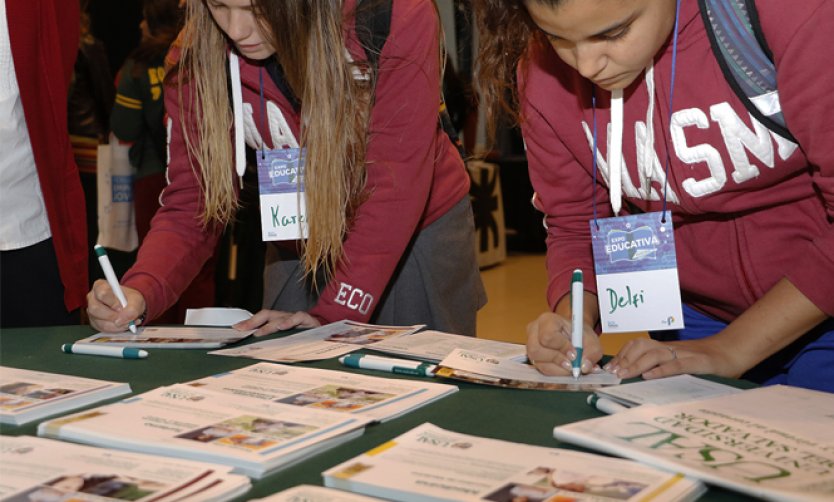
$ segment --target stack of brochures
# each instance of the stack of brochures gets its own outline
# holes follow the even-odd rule
[[[710,483],[755,497],[771,500],[834,501],[834,394],[786,386],[770,386],[702,400],[660,405],[645,404],[616,414],[555,427],[554,435],[557,439],[612,454],[629,458],[661,468],[676,470]]]
[[[429,382],[424,379],[416,380],[395,379],[370,376],[347,372],[264,363],[258,364],[192,381],[188,385],[219,392],[285,404],[354,414],[380,422],[386,421],[458,391],[457,386]]]
[[[249,478],[229,473],[230,469],[219,465],[104,449],[27,436],[14,437],[2,436],[0,440],[0,464],[2,468],[0,498],[7,502],[50,501],[136,500],[160,502],[187,500],[224,501],[240,496],[250,488]]]
[[[106,447],[215,463],[233,467],[235,471],[258,479],[292,463],[359,436],[371,419],[361,416],[237,396],[180,384],[159,388],[119,402],[41,423],[37,435]]]
[[[37,371],[0,366],[0,423],[20,425],[48,416],[69,411],[104,400],[130,393],[131,391],[129,384]]]
[[[250,336],[255,330],[240,331],[231,328],[217,327],[194,327],[190,326],[164,327],[150,326],[139,328],[138,333],[134,334],[128,331],[116,334],[101,333],[76,341],[75,344],[98,344],[110,346],[149,349],[214,349],[238,342]]]
[[[502,501],[521,500],[534,501],[557,500],[685,501],[694,500],[706,490],[704,484],[681,475],[663,471],[629,461],[573,451],[514,443],[453,432],[426,423],[364,454],[325,471],[323,475],[326,486],[398,501],[440,501],[479,500]]]

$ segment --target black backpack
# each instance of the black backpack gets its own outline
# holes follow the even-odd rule
[[[769,129],[792,142],[797,142],[786,126],[779,103],[776,79],[776,70],[771,52],[762,33],[754,0],[699,0],[700,11],[707,30],[712,48],[718,62],[730,86],[741,99],[750,113]]]

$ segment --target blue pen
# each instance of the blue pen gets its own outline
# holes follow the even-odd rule
[[[388,358],[358,354],[352,354],[339,358],[340,363],[351,368],[375,370],[414,376],[431,377],[436,369],[436,365],[427,363],[400,359]]]
[[[148,357],[148,352],[140,349],[127,347],[110,346],[97,344],[77,344],[63,344],[60,349],[66,353],[76,354],[95,355],[128,359],[143,359]]]
[[[571,341],[573,346],[576,351],[576,356],[572,363],[572,376],[576,379],[580,377],[583,351],[583,303],[584,295],[583,272],[579,269],[575,269],[572,275],[571,292]]]

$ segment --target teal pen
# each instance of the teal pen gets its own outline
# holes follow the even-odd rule
[[[596,394],[590,394],[587,399],[587,403],[602,412],[608,414],[612,414],[628,410],[629,408],[608,398],[602,397]]]
[[[61,349],[64,353],[75,354],[95,355],[120,358],[125,359],[143,359],[148,357],[148,352],[137,348],[110,346],[94,344],[79,344],[62,344]]]
[[[576,352],[576,356],[572,363],[572,376],[577,380],[581,373],[581,367],[583,352],[583,317],[584,309],[583,305],[584,295],[583,272],[579,269],[575,269],[572,275],[571,292],[571,342]]]
[[[429,377],[433,376],[437,365],[421,362],[371,356],[366,356],[362,354],[351,354],[339,358],[340,363],[351,368],[384,371],[399,374],[414,376]]]

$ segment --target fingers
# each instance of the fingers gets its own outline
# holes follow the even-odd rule
[[[256,329],[254,336],[262,336],[285,330],[297,328],[311,328],[320,326],[320,322],[314,317],[303,311],[291,312],[268,310],[261,310],[254,315],[249,319],[236,324],[232,327],[239,330],[247,330]]]
[[[129,321],[137,319],[145,309],[146,304],[143,296],[138,291],[131,288],[123,288],[128,305],[123,307],[109,285],[105,280],[97,280],[87,296],[87,311],[91,326],[100,331],[110,333],[119,333],[127,330]]]
[[[570,374],[573,361],[576,357],[576,352],[570,342],[569,323],[559,315],[552,313],[544,313],[528,325],[527,353],[529,361],[542,373],[546,375],[563,375]],[[591,361],[583,356],[582,368],[585,373],[591,371],[592,367]]]
[[[673,344],[663,343],[648,339],[635,339],[626,343],[620,351],[604,368],[609,371],[624,379],[636,377],[641,375],[645,378],[658,378],[686,372],[686,362]]]

